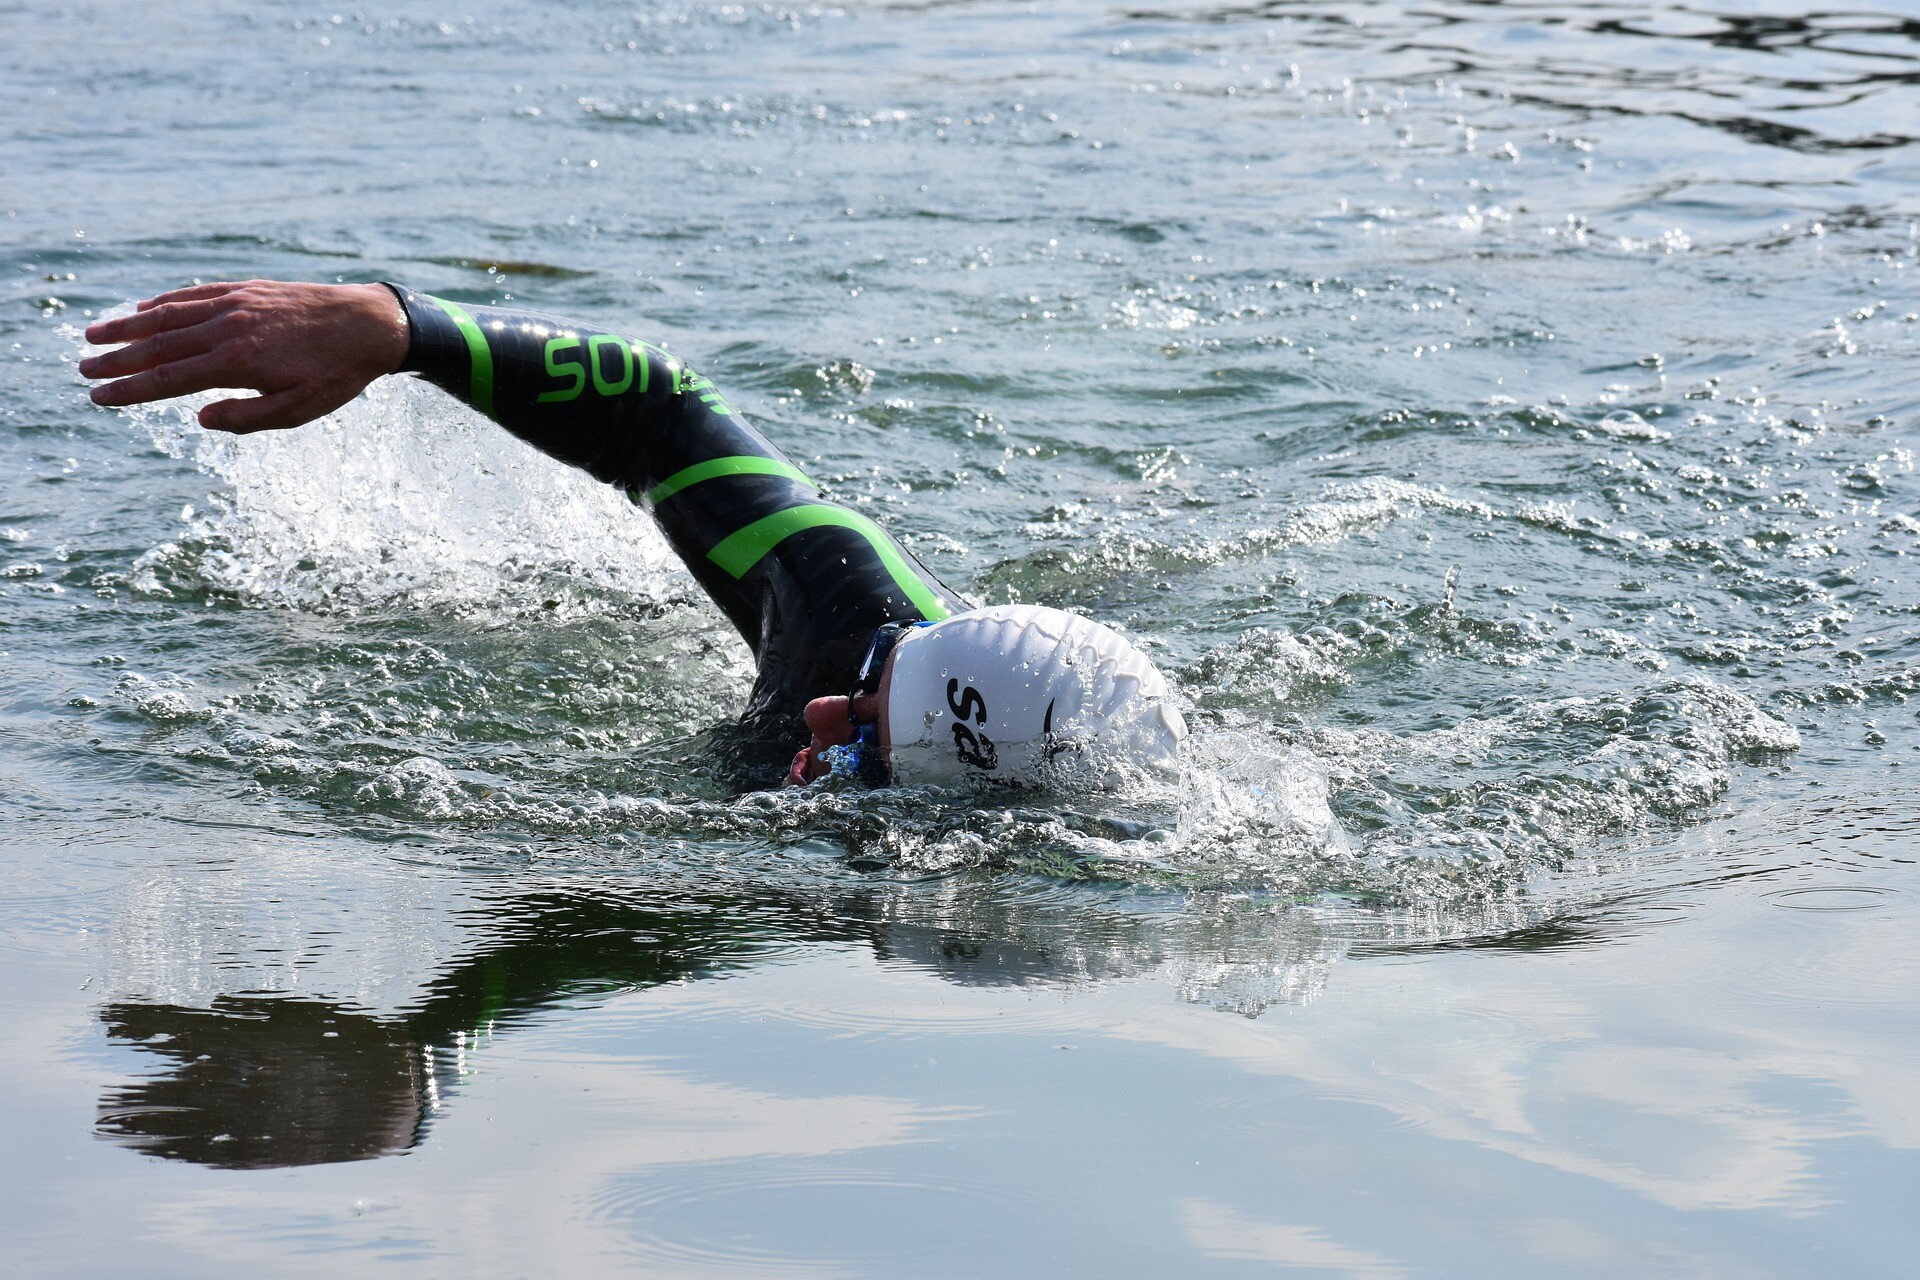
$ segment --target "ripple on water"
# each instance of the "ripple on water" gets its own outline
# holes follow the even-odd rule
[[[666,1175],[632,1175],[614,1181],[585,1206],[590,1217],[620,1225],[627,1233],[629,1257],[655,1267],[699,1273],[717,1269],[748,1274],[841,1274],[840,1267],[780,1256],[753,1245],[754,1223],[768,1220],[816,1222],[823,1225],[816,1239],[822,1251],[833,1250],[836,1236],[854,1222],[894,1214],[902,1222],[919,1221],[931,1205],[956,1227],[948,1238],[957,1249],[966,1233],[957,1225],[973,1214],[983,1220],[1017,1211],[1066,1216],[1077,1208],[1072,1194],[1001,1168],[988,1177],[953,1173],[930,1175],[894,1168],[881,1175],[821,1162],[694,1164],[673,1167]],[[923,1235],[916,1248],[917,1265],[939,1270],[946,1264]]]
[[[1751,932],[1742,951],[1730,952],[1743,967],[1742,984],[1752,1001],[1761,1005],[1792,1005],[1820,1009],[1843,1027],[1864,1016],[1877,1020],[1903,1017],[1911,1011],[1911,994],[1920,977],[1907,942],[1916,921],[1910,893],[1884,885],[1826,885],[1800,886],[1769,892],[1758,899],[1772,910],[1745,925]]]
[[[1788,910],[1804,912],[1852,912],[1891,908],[1902,905],[1897,901],[1905,896],[1899,889],[1881,886],[1832,884],[1794,887],[1771,892],[1763,896],[1773,905]]]

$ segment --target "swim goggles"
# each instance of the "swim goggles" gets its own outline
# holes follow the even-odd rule
[[[888,782],[887,771],[879,746],[877,721],[861,721],[854,709],[854,699],[878,693],[886,662],[902,636],[910,630],[933,625],[928,621],[893,621],[878,628],[858,668],[854,683],[848,695],[848,712],[852,733],[848,743],[828,748],[822,754],[835,776],[848,776],[877,786]]]

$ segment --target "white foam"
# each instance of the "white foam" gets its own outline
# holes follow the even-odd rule
[[[1181,846],[1191,852],[1231,848],[1248,857],[1265,861],[1277,857],[1343,857],[1351,854],[1351,841],[1330,807],[1328,775],[1324,764],[1310,752],[1297,747],[1278,747],[1243,732],[1197,733],[1186,745],[1178,825]]]
[[[1486,504],[1454,497],[1438,486],[1418,484],[1389,477],[1374,477],[1328,485],[1321,500],[1297,508],[1279,529],[1256,530],[1239,541],[1264,548],[1335,543],[1352,536],[1431,509],[1481,519],[1493,519],[1499,514]]]

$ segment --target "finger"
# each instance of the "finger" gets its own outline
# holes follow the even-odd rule
[[[219,401],[201,408],[197,419],[204,428],[238,434],[294,428],[323,415],[325,410],[317,410],[311,399],[298,390],[288,390],[250,398],[240,398]]]
[[[96,345],[108,345],[135,341],[169,329],[179,329],[203,322],[219,312],[221,304],[216,298],[161,305],[130,315],[99,321],[86,329],[86,340]]]
[[[200,324],[189,328],[161,332],[144,340],[84,359],[76,367],[83,376],[91,378],[115,378],[137,373],[206,353],[217,344],[213,325]]]
[[[174,302],[191,301],[217,297],[245,286],[240,282],[209,282],[165,292],[137,303],[136,311],[144,311]]]
[[[172,398],[216,388],[246,385],[246,376],[234,367],[231,361],[209,354],[161,365],[148,371],[96,386],[89,393],[93,402],[103,406],[116,407]]]

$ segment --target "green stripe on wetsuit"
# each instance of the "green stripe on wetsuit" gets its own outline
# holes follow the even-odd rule
[[[446,312],[466,342],[471,359],[470,402],[482,413],[491,415],[493,408],[493,362],[491,350],[481,329],[468,312],[457,304],[429,295],[423,294]]]
[[[951,615],[948,608],[911,567],[888,538],[870,519],[844,508],[820,504],[809,504],[788,508],[757,520],[722,540],[709,553],[709,559],[738,580],[790,536],[808,529],[837,526],[857,532],[867,540],[900,590],[928,621],[938,621]]]
[[[818,486],[796,467],[781,460],[752,455],[738,455],[712,459],[683,468],[643,493],[643,501],[650,506],[655,505],[686,487],[709,479],[738,475],[763,475],[787,477],[818,491]]]
[[[843,527],[861,534],[871,545],[895,583],[927,620],[940,620],[951,612],[915,573],[880,529],[870,520],[846,509],[822,504],[807,504],[779,511],[747,525],[721,541],[709,553],[709,559],[735,578],[741,578],[786,538],[804,530],[822,527]],[[737,455],[712,459],[683,468],[644,493],[644,500],[649,507],[692,485],[711,479],[742,475],[763,475],[790,478],[818,492],[818,486],[796,467],[781,460],[754,455]]]

